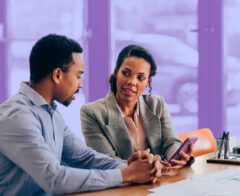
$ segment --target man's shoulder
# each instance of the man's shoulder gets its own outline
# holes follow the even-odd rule
[[[16,108],[14,107],[19,108],[26,106],[27,104],[28,106],[28,100],[24,98],[25,97],[21,94],[16,94],[16,95],[10,98],[1,104],[0,105],[0,109],[2,110]]]
[[[3,121],[13,119],[17,117],[15,116],[22,116],[22,117],[26,115],[26,114],[31,112],[31,107],[32,107],[29,100],[25,98],[22,94],[17,94],[2,104],[0,106],[0,121]]]

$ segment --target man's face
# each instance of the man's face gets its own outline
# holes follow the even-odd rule
[[[59,84],[57,88],[57,91],[55,99],[64,105],[67,106],[71,103],[71,101],[75,99],[75,98],[74,94],[78,93],[80,88],[82,88],[83,84],[82,77],[83,72],[84,74],[84,66],[83,59],[80,53],[73,53],[72,56],[72,62],[68,65],[69,67],[67,72],[61,72],[61,78]]]

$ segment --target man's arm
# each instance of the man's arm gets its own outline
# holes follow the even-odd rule
[[[137,183],[141,183],[148,182],[154,178],[156,169],[152,159],[148,159],[149,151],[139,152],[130,157],[128,161],[128,166],[127,164],[100,153],[99,153],[84,145],[82,143],[68,128],[65,129],[66,134],[64,141],[64,152],[65,162],[75,167],[81,166],[89,169],[93,168],[102,169],[107,170],[105,169],[121,168],[122,182],[125,183],[130,183],[132,182]],[[158,178],[160,174],[157,174]]]
[[[79,169],[62,166],[42,136],[40,121],[29,111],[24,111],[21,108],[13,113],[11,119],[5,119],[1,121],[0,142],[0,152],[31,176],[38,185],[48,193],[57,194],[72,193],[86,191],[105,189],[109,187],[117,186],[122,184],[122,177],[120,169],[101,170],[93,169]]]
[[[110,157],[101,153],[97,152],[91,148],[86,146],[82,142],[74,133],[70,131],[68,127],[65,128],[65,133],[63,147],[63,161],[69,165],[70,165],[77,168],[94,169],[102,169],[102,170],[118,168],[123,168],[127,167],[127,164],[120,160],[117,160]]]

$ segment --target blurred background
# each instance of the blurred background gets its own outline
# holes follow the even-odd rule
[[[31,48],[38,38],[50,33],[63,34],[78,41],[84,49],[84,56],[86,67],[86,72],[83,90],[77,95],[77,99],[67,108],[59,105],[60,110],[70,128],[82,139],[80,124],[80,107],[86,103],[104,97],[109,89],[108,78],[114,68],[117,56],[120,50],[125,46],[133,43],[142,45],[151,51],[158,65],[157,75],[153,79],[153,94],[163,95],[168,105],[176,132],[180,133],[208,126],[218,138],[225,129],[229,131],[240,140],[240,82],[240,27],[239,23],[240,13],[240,0],[234,0],[150,0],[49,0],[0,0],[0,104],[18,92],[20,82],[29,80],[29,65],[28,60]]]

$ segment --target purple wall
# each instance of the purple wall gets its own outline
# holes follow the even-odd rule
[[[226,118],[224,110],[225,108],[224,98],[224,94],[223,57],[223,31],[222,26],[223,12],[222,1],[217,0],[213,1],[205,0],[201,0],[198,7],[199,17],[198,31],[199,35],[198,37],[199,51],[198,81],[199,87],[199,127],[209,127],[213,132],[216,137],[220,136],[223,130],[225,130],[225,124]],[[214,12],[211,11],[214,6]]]
[[[88,17],[87,22],[88,26],[88,30],[90,34],[88,42],[88,63],[87,67],[88,71],[88,76],[87,81],[88,79],[87,100],[88,102],[96,100],[105,96],[108,90],[108,84],[109,70],[110,64],[109,62],[110,46],[110,1],[108,0],[94,1],[96,0],[88,0]]]
[[[25,1],[21,1],[21,6],[18,6],[19,1],[15,0],[10,1],[2,0],[0,3],[0,23],[4,25],[3,37],[0,36],[0,103],[8,98],[10,78],[14,78],[12,72],[17,66],[20,71],[23,67],[28,73],[27,55],[21,49],[29,45],[30,41],[34,41],[41,35],[49,31],[64,33],[71,29],[71,34],[84,40],[84,53],[86,57],[86,77],[85,88],[86,102],[94,101],[105,96],[109,88],[108,79],[111,67],[115,62],[110,63],[111,57],[116,56],[118,51],[112,50],[111,45],[118,49],[123,47],[124,41],[128,36],[133,35],[144,34],[154,34],[152,38],[146,39],[142,46],[149,47],[155,56],[160,57],[159,62],[160,65],[167,65],[158,68],[164,73],[155,78],[157,85],[163,87],[160,91],[156,93],[164,96],[167,101],[167,94],[175,98],[177,93],[165,93],[163,90],[169,90],[167,86],[176,82],[176,76],[183,77],[180,72],[181,70],[190,72],[190,76],[198,77],[198,111],[195,110],[194,114],[185,114],[176,107],[184,103],[173,103],[173,109],[180,113],[172,113],[173,122],[178,133],[185,131],[189,131],[193,128],[209,127],[213,131],[215,136],[219,136],[225,128],[226,120],[226,110],[230,111],[230,113],[234,118],[233,122],[235,133],[238,133],[238,118],[240,111],[240,97],[234,107],[225,102],[225,87],[232,79],[223,68],[225,68],[223,49],[223,5],[223,0],[198,0],[198,16],[196,12],[197,0],[187,1],[180,3],[176,0],[170,3],[166,0],[158,1],[154,4],[148,1],[143,1],[140,5],[137,0],[127,2],[104,0],[99,1],[93,0],[84,1],[84,9],[80,11],[76,4],[69,4],[64,1],[52,1],[50,6],[60,5],[56,12],[52,12],[50,17],[52,22],[47,23],[42,12],[32,13],[32,7],[30,2],[24,4]],[[23,23],[29,25],[25,18],[29,11],[32,15],[34,19],[30,36],[23,33],[24,43],[20,48],[18,44],[22,44],[21,35],[22,29],[18,28]],[[185,62],[199,52],[199,63],[197,68],[196,63],[189,63],[189,67]],[[84,13],[85,18],[82,38],[77,29],[81,23],[83,19],[82,15],[78,13]],[[172,48],[180,51],[179,58],[184,61],[181,63],[177,61],[177,57],[171,50]],[[233,32],[236,34],[230,38],[237,48],[236,37],[240,36],[240,32]],[[192,36],[195,28],[198,28],[198,48],[195,43],[197,36]],[[44,10],[45,6],[50,5],[48,1],[42,1],[40,10]],[[165,62],[162,54],[160,50],[164,51],[166,56],[172,55],[172,57]],[[240,91],[239,79],[235,81],[235,90]],[[20,86],[16,81],[11,80],[12,86]],[[9,34],[14,32],[14,36],[7,35],[7,25],[10,30]],[[129,8],[128,4],[132,6],[136,12],[134,12]],[[240,71],[234,71],[232,68],[231,72],[240,74]],[[115,34],[115,30],[120,32],[120,36]],[[34,6],[38,6],[37,1],[32,3]],[[194,26],[198,18],[198,27]],[[240,62],[240,57],[235,56],[235,61],[237,58]],[[172,64],[179,69],[171,68]],[[229,7],[233,5],[228,2],[226,2]],[[68,13],[76,13],[75,17]],[[237,60],[234,65],[240,65]],[[65,6],[70,8],[61,10]],[[75,5],[74,9],[69,5]],[[6,13],[9,10],[8,19]],[[11,67],[11,73],[7,70]],[[20,72],[16,69],[15,74]],[[79,115],[75,117],[79,120]],[[47,28],[41,28],[47,25]],[[150,48],[150,45],[156,48]],[[142,42],[144,40],[139,37]],[[11,62],[7,62],[10,58]],[[113,7],[114,4],[118,6]],[[117,21],[115,24],[113,20]]]

